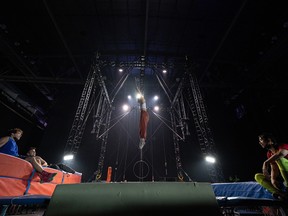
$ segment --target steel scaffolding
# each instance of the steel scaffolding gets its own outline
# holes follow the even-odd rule
[[[183,67],[183,75],[178,85],[176,92],[172,93],[159,71],[159,65],[145,62],[145,58],[141,57],[140,61],[121,63],[122,66],[126,66],[126,70],[121,79],[110,94],[112,99],[111,100],[101,73],[101,69],[102,63],[98,54],[92,65],[84,87],[82,93],[67,142],[65,147],[64,154],[70,153],[76,155],[79,149],[88,116],[93,112],[93,127],[91,133],[95,134],[96,138],[101,141],[101,146],[100,153],[96,174],[95,180],[99,180],[102,175],[107,143],[111,120],[111,115],[113,111],[112,104],[119,91],[123,86],[133,68],[140,69],[140,77],[138,85],[142,93],[144,90],[144,83],[145,67],[151,67],[159,84],[165,93],[171,105],[167,109],[170,115],[171,124],[170,129],[172,131],[177,174],[179,180],[183,180],[186,173],[182,167],[180,148],[180,142],[185,141],[186,137],[192,134],[191,125],[188,125],[189,116],[188,118],[189,110],[193,117],[195,128],[201,151],[205,157],[207,155],[217,156],[212,133],[210,128],[207,114],[205,109],[205,105],[197,79],[193,71],[193,67],[189,66]],[[224,179],[219,161],[213,165],[207,167],[212,182],[222,182]]]

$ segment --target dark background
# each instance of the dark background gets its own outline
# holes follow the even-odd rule
[[[24,135],[18,143],[22,155],[31,146],[37,147],[38,153],[50,163],[61,162],[65,147],[86,78],[96,52],[100,53],[100,59],[111,64],[102,70],[108,90],[111,90],[121,75],[116,70],[122,62],[133,62],[145,55],[146,62],[144,87],[148,98],[156,91],[160,92],[160,102],[164,107],[168,105],[163,92],[152,73],[150,65],[163,65],[169,69],[165,79],[171,91],[175,92],[179,79],[183,76],[186,57],[194,65],[193,72],[198,79],[204,100],[215,144],[226,181],[237,178],[241,181],[253,181],[255,173],[261,171],[262,162],[265,158],[265,151],[259,146],[257,135],[264,131],[272,132],[280,141],[287,141],[287,104],[288,10],[284,1],[227,1],[154,0],[70,1],[35,0],[21,1],[11,0],[1,4],[0,11],[0,84],[1,93],[0,114],[1,119],[0,130],[3,136],[9,128],[18,127],[24,129]],[[112,181],[138,181],[132,168],[139,159],[138,140],[138,113],[132,113],[128,118],[124,119],[109,131],[103,178],[105,180],[105,171],[108,166],[114,167]],[[175,157],[171,137],[171,132],[165,125],[158,130],[159,120],[152,114],[148,129],[148,142],[144,149],[144,158],[149,165],[149,175],[145,180],[160,180],[164,177],[176,178]],[[198,142],[193,127],[194,122],[190,121],[191,135],[180,147],[183,168],[193,181],[209,181]],[[83,174],[83,181],[87,181],[96,169],[99,158],[99,145],[91,133],[93,121],[89,118],[76,160],[71,166]],[[122,103],[128,93],[135,90],[134,79],[140,76],[138,68],[131,70],[131,76],[115,100],[115,107]]]

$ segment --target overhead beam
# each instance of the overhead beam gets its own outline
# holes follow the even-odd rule
[[[83,80],[75,79],[59,78],[45,77],[40,77],[34,78],[36,77],[22,76],[9,76],[1,75],[0,80],[1,81],[13,82],[26,83],[34,83],[53,84],[64,84],[83,85],[85,82]]]

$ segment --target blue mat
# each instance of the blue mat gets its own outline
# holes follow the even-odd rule
[[[264,199],[274,199],[271,193],[264,188],[258,183],[253,181],[249,182],[243,182],[223,183],[212,183],[212,187],[214,191],[216,197],[240,197]]]
[[[51,198],[50,196],[40,195],[25,195],[21,196],[13,197],[6,196],[8,197],[0,197],[0,205],[7,205],[14,204],[21,205],[38,204],[48,204]]]

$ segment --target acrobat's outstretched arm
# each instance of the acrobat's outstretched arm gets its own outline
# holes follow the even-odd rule
[[[141,150],[144,146],[146,141],[147,131],[147,127],[149,119],[149,115],[147,111],[146,104],[144,97],[142,96],[138,101],[140,104],[140,117],[139,132],[140,140],[139,147]]]

